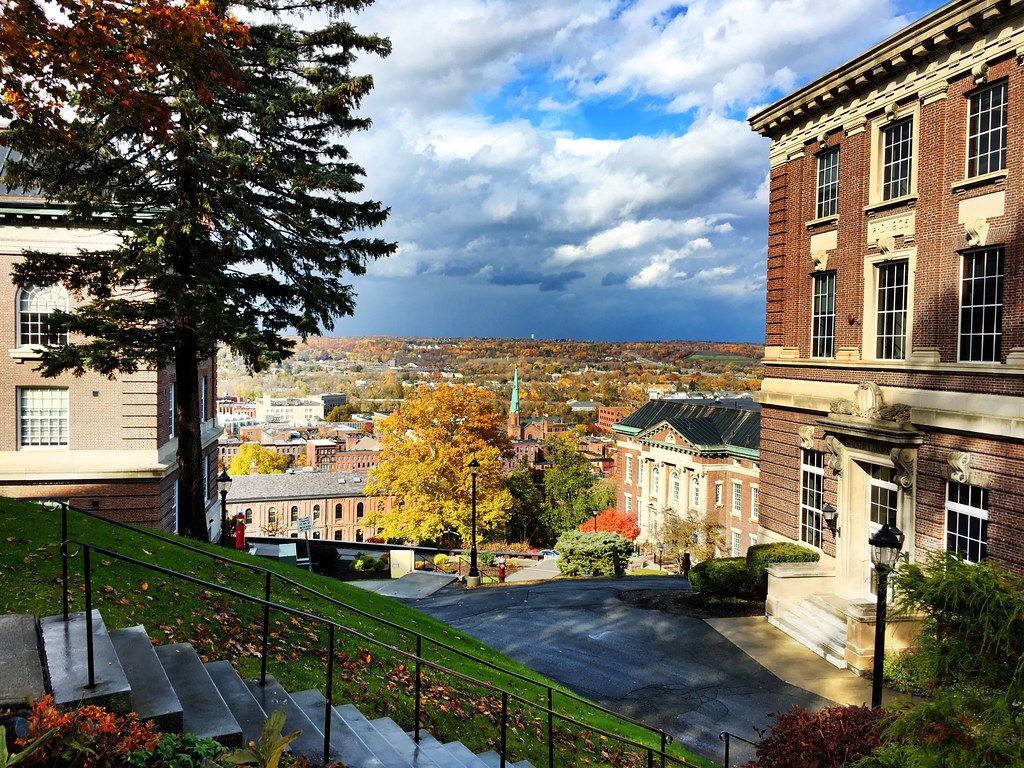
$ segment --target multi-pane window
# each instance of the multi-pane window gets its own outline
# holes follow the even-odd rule
[[[872,524],[878,527],[887,524],[891,527],[898,527],[898,489],[892,477],[894,471],[890,468],[877,465],[872,465],[869,470],[869,517]]]
[[[731,556],[736,557],[740,556],[742,549],[742,537],[740,532],[736,531],[731,531]]]
[[[812,328],[811,339],[811,357],[834,357],[835,329],[835,304],[836,276],[835,272],[818,273],[813,276]]]
[[[732,487],[732,514],[740,514],[742,510],[742,484],[738,482],[733,482]]]
[[[985,558],[987,545],[988,503],[988,489],[950,481],[947,487],[946,516],[947,522],[946,529],[947,551],[958,553],[969,562],[976,563]]]
[[[969,106],[968,139],[968,177],[973,177],[1004,169],[1006,164],[1007,108],[1007,83],[1001,82],[971,95]]]
[[[693,476],[691,483],[691,505],[694,507],[699,507],[700,497],[700,486],[698,476]]]
[[[625,512],[632,512],[633,506],[633,500],[631,494],[626,494],[624,498],[625,498]]]
[[[625,456],[625,481],[628,483],[632,483],[633,475],[633,456]]]
[[[356,517],[360,518],[364,517],[364,506],[363,502],[357,502]]]
[[[207,399],[208,377],[204,375],[201,377],[200,386],[200,420],[204,423],[207,419]]]
[[[803,450],[801,460],[801,540],[815,547],[821,547],[822,529],[822,519],[821,514],[823,494],[824,464],[824,453],[816,451]]]
[[[677,502],[680,500],[680,475],[676,472],[671,473],[671,500]]]
[[[754,486],[751,490],[751,512],[750,519],[756,522],[759,518],[759,488]]]
[[[175,410],[176,400],[175,383],[171,382],[169,386],[169,402],[168,406],[169,410],[169,436],[173,438],[175,436],[176,432]]]
[[[18,342],[20,346],[51,346],[68,343],[67,332],[55,333],[49,329],[50,316],[57,310],[66,311],[68,307],[68,299],[66,290],[60,285],[51,285],[41,287],[31,286],[23,288],[19,293],[18,302]]]
[[[818,154],[816,198],[816,219],[837,215],[839,176],[839,148],[835,147]]]
[[[650,495],[657,498],[660,494],[660,468],[654,467],[651,472],[651,482]]]
[[[1003,248],[990,248],[963,254],[963,268],[961,288],[959,360],[969,362],[999,362],[1001,355],[1001,333],[1003,309]]]
[[[876,358],[897,360],[906,358],[907,309],[908,303],[909,273],[907,261],[879,263],[876,268],[877,286],[876,321]]]
[[[252,525],[253,519],[253,512],[251,508],[246,508],[244,511],[244,521],[245,525]]]
[[[715,506],[722,506],[722,499],[723,495],[722,482],[715,482]]]
[[[335,516],[335,521],[341,521],[343,518],[343,511],[341,503],[337,503],[334,510]]]
[[[268,524],[273,525],[277,523],[277,511],[275,507],[270,507],[267,511],[267,516]]]
[[[890,200],[910,194],[911,188],[911,176],[913,156],[913,117],[901,120],[882,129],[883,152],[882,171],[882,200]]]
[[[21,388],[17,390],[18,400],[18,425],[19,447],[25,448],[44,447],[61,447],[69,445],[69,401],[68,390],[63,388]]]
[[[298,519],[298,506],[292,506],[290,510],[290,522],[295,523]]]
[[[313,507],[313,515],[312,513],[313,520],[319,520],[321,516],[321,509],[319,504],[315,504]]]

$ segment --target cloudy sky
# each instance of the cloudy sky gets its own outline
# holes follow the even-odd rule
[[[340,320],[334,333],[350,335],[491,336],[617,340],[686,339],[763,342],[767,207],[768,141],[751,132],[745,117],[843,62],[940,6],[937,0],[696,0],[687,4],[650,0],[380,0],[352,19],[359,30],[390,37],[394,52],[385,60],[363,58],[354,71],[373,73],[377,87],[363,105],[374,127],[346,142],[367,171],[367,195],[392,208],[383,236],[398,242],[400,251],[353,281],[359,296],[355,317]]]

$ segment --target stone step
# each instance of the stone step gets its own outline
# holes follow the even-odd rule
[[[99,705],[115,712],[125,713],[131,710],[130,686],[98,610],[92,610],[94,661],[94,687],[88,688],[87,627],[85,612],[71,613],[66,623],[61,615],[43,618],[40,623],[44,655],[55,703],[61,707],[73,706],[82,703]]]
[[[501,768],[501,761],[500,754],[492,750],[479,754],[478,758],[484,762],[490,768]],[[506,761],[506,768],[535,768],[528,760],[521,760],[523,761],[513,762]]]
[[[156,652],[183,708],[183,731],[202,737],[211,738],[230,748],[242,747],[241,729],[210,676],[192,646],[186,643],[156,646]]]
[[[443,762],[439,763],[410,736],[392,719],[387,716],[370,721],[374,728],[390,741],[402,758],[415,768],[447,768],[447,764]]]
[[[244,680],[245,684],[261,707],[268,716],[279,709],[285,713],[285,724],[282,731],[283,735],[299,732],[299,736],[290,744],[289,751],[295,756],[306,756],[311,763],[319,764],[323,761],[324,743],[324,736],[321,730],[323,719],[318,724],[310,718],[273,676],[267,675],[265,685],[261,685],[258,678]]]
[[[769,619],[770,623],[838,668],[846,669],[845,652],[847,633],[845,618],[841,620],[829,606],[822,606],[819,601],[808,599],[801,602],[789,610]]]
[[[205,663],[205,668],[241,729],[241,740],[244,747],[259,739],[267,715],[228,660],[219,660]]]
[[[20,709],[26,707],[26,699],[37,700],[46,694],[46,688],[40,643],[39,625],[36,616],[27,614],[0,616],[0,668],[4,673],[0,677],[0,709]]]
[[[350,728],[371,751],[389,768],[412,768],[411,764],[403,757],[387,737],[380,733],[364,715],[352,703],[334,707],[334,709]]]
[[[348,768],[384,768],[385,764],[380,758],[376,756],[351,728],[341,715],[332,708],[331,713],[331,737],[330,737],[332,760],[339,760]],[[327,705],[326,699],[320,691],[312,689],[291,694],[293,700],[314,723],[324,723],[324,711]]]
[[[140,625],[111,631],[109,635],[131,689],[131,710],[137,714],[141,720],[151,720],[164,732],[182,733],[183,724],[183,709],[144,627]]]
[[[425,730],[421,729],[420,733],[419,748],[424,753],[437,764],[449,768],[468,768],[455,756],[439,741],[435,737]],[[415,733],[410,731],[406,734],[412,739]]]
[[[451,755],[467,768],[487,768],[487,765],[480,758],[461,742],[456,741],[444,743],[444,745]]]

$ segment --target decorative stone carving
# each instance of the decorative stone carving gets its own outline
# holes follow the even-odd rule
[[[828,466],[836,476],[841,475],[842,469],[842,458],[843,446],[836,436],[831,435],[827,435],[824,440],[826,448],[829,451]]]
[[[986,218],[979,218],[970,221],[964,222],[965,233],[968,244],[973,247],[986,246],[990,226]]]
[[[982,62],[973,67],[971,72],[976,84],[985,84],[988,80],[989,66],[986,62]]]
[[[829,258],[829,252],[825,250],[812,252],[811,257],[814,271],[822,271],[827,269],[828,260]]]
[[[967,483],[970,470],[971,455],[969,452],[955,451],[951,451],[947,457],[947,461],[951,469],[949,479],[955,482],[963,483]]]
[[[826,148],[828,137],[828,132],[822,132],[817,138],[819,145],[820,149],[824,150]]]
[[[899,106],[895,102],[888,104],[885,108],[885,113],[889,120],[897,120],[899,113]]]
[[[894,465],[896,471],[895,476],[895,483],[912,495],[914,488],[914,481],[916,474],[916,462],[917,454],[916,450],[908,448],[894,448],[890,450],[890,458]]]
[[[814,425],[806,425],[798,427],[798,434],[800,438],[800,447],[803,449],[813,449],[814,444],[813,441]]]
[[[859,384],[854,401],[842,399],[833,401],[830,405],[830,414],[847,415],[878,421],[891,421],[899,423],[908,423],[910,419],[910,408],[904,404],[885,405],[880,387],[873,382],[867,381]]]
[[[878,238],[876,244],[878,249],[883,256],[887,256],[895,250],[895,238],[890,235]]]

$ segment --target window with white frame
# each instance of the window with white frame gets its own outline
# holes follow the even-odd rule
[[[908,261],[881,262],[876,264],[876,345],[875,356],[879,359],[900,360],[906,357],[908,299],[909,291],[909,278]]]
[[[632,512],[633,508],[633,497],[629,494],[625,494],[624,498],[625,502],[625,512]]]
[[[731,533],[731,557],[739,557],[742,550],[742,536],[741,532],[733,530]]]
[[[839,147],[834,147],[819,153],[817,160],[816,208],[815,217],[819,219],[837,215],[838,206],[839,166]]]
[[[56,311],[68,311],[68,293],[62,286],[55,284],[47,286],[27,286],[19,290],[17,302],[18,314],[17,322],[18,330],[18,345],[23,346],[53,346],[68,343],[67,332],[54,333],[49,326],[51,315]]]
[[[277,511],[275,507],[269,507],[267,511],[267,518],[268,524],[273,525],[277,523]]]
[[[33,388],[26,387],[17,389],[18,405],[18,448],[46,448],[67,447],[69,443],[69,398],[68,389],[47,387]]]
[[[694,475],[691,482],[691,505],[694,507],[699,507],[700,497],[700,491],[699,476]]]
[[[836,272],[824,272],[813,275],[811,350],[811,357],[834,357],[836,306],[835,308]]]
[[[653,467],[650,474],[651,481],[650,496],[657,498],[660,494],[660,468],[656,467]]]
[[[633,477],[633,457],[628,454],[625,458],[625,481],[628,483],[632,483]]]
[[[967,167],[967,177],[974,177],[1001,170],[1006,168],[1007,112],[1007,83],[1003,81],[983,89],[971,95],[969,100]]]
[[[732,514],[737,515],[741,514],[742,510],[742,502],[743,494],[742,483],[734,481],[732,484]]]
[[[169,402],[168,406],[169,414],[169,437],[173,438],[176,433],[175,406],[176,396],[175,387],[175,383],[171,382],[169,386]]]
[[[913,152],[913,117],[906,117],[882,128],[882,176],[881,199],[885,201],[909,195],[912,190]]]
[[[824,453],[816,451],[803,450],[801,457],[801,540],[815,547],[821,547],[822,527],[822,520],[821,515],[823,492],[824,466]]]
[[[756,486],[751,488],[751,512],[750,519],[756,522],[759,518],[759,487]]]
[[[207,408],[207,399],[208,377],[205,375],[201,377],[200,386],[200,406],[199,413],[201,422],[206,422],[208,417]]]
[[[678,472],[672,472],[670,477],[671,491],[671,500],[677,503],[680,499],[681,490],[680,485],[680,477]]]
[[[959,360],[965,362],[998,362],[1001,357],[1001,336],[1003,312],[1003,247],[995,247],[963,253],[960,309]]]
[[[208,457],[204,463],[203,480],[203,495],[204,499],[209,499],[210,495],[210,491],[209,480],[211,468],[210,463],[210,457]]]
[[[246,508],[244,511],[244,521],[245,525],[252,525],[253,521],[253,512],[251,508]]]
[[[723,483],[720,481],[715,481],[715,495],[714,502],[716,506],[721,506],[723,502]]]
[[[298,519],[298,514],[299,512],[298,507],[293,505],[290,510],[290,522],[295,523]]]
[[[989,496],[987,489],[966,484],[949,481],[947,485],[946,516],[946,551],[957,553],[970,563],[978,563],[986,557]]]

